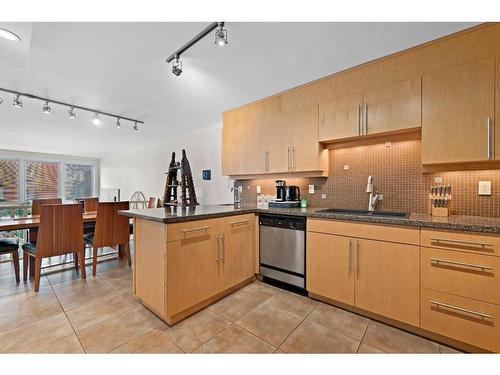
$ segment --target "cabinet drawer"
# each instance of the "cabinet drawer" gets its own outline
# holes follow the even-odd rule
[[[421,244],[422,246],[454,250],[467,251],[485,254],[500,256],[500,236],[493,234],[481,234],[461,232],[423,229],[421,231]]]
[[[224,219],[225,224],[227,225],[230,230],[235,230],[239,228],[242,228],[250,226],[255,226],[256,222],[256,218],[255,214],[244,214],[242,215],[238,215],[226,217]]]
[[[500,303],[500,258],[491,256],[446,250],[421,247],[421,273],[422,287],[454,294],[465,297],[498,304]]]
[[[494,352],[500,352],[500,307],[495,305],[422,288],[421,293],[421,327],[427,330]]]
[[[420,228],[406,227],[390,225],[374,224],[370,224],[358,222],[341,221],[318,219],[308,219],[307,224],[307,230],[313,232],[323,233],[362,238],[401,243],[413,244],[418,245],[420,237]]]
[[[191,221],[172,224],[168,224],[166,227],[167,233],[167,242],[199,238],[214,236],[220,232],[223,224],[223,219],[209,219],[207,220],[197,220]]]

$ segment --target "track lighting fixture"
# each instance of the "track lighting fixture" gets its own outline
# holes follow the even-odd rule
[[[42,108],[42,112],[46,114],[50,114],[51,110],[51,108],[48,101],[45,101],[45,103],[43,107]]]
[[[21,38],[19,36],[12,32],[8,30],[1,28],[0,29],[0,37],[1,37],[10,41],[14,41],[19,42],[21,41]]]
[[[95,113],[92,122],[94,125],[98,126],[102,123],[100,116],[105,116],[117,119],[116,120],[116,127],[121,128],[121,121],[127,121],[134,124],[133,128],[138,131],[138,124],[144,124],[144,122],[139,120],[98,110],[73,104],[42,97],[24,92],[20,92],[0,87],[0,92],[14,95],[13,100],[13,106],[22,109],[23,107],[23,102],[21,97],[40,101],[44,103],[42,107],[42,112],[47,114],[51,113],[51,105],[62,106],[69,108],[67,112],[70,119],[77,119],[76,110],[78,110]],[[0,97],[0,106],[4,100]]]
[[[94,119],[93,118],[92,123],[96,126],[100,125],[100,120],[98,116],[98,114],[96,111]]]
[[[71,119],[76,119],[76,115],[75,110],[73,106],[72,105],[68,111],[68,117]]]
[[[166,63],[172,62],[172,73],[176,76],[180,76],[182,72],[182,62],[179,60],[181,55],[190,48],[214,30],[215,30],[215,43],[220,46],[228,45],[227,36],[227,31],[228,30],[224,29],[225,22],[213,22],[189,41],[165,59]]]
[[[217,29],[215,31],[215,44],[216,44],[221,47],[226,46],[224,45],[228,44],[227,35],[227,30],[223,28],[223,23],[219,23],[219,25]]]
[[[180,61],[178,56],[175,58],[172,63],[172,73],[176,76],[180,76],[182,72],[182,62]]]
[[[23,104],[21,99],[20,98],[20,94],[18,94],[14,97],[13,102],[13,106],[16,108],[23,108]]]

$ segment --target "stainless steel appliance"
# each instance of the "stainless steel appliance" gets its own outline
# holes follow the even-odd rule
[[[276,201],[281,202],[286,200],[286,181],[282,180],[277,180],[275,181],[276,193]]]
[[[259,215],[260,241],[260,264],[259,271],[262,276],[301,288],[305,289],[305,245],[306,223],[305,218],[284,216],[280,215]]]
[[[298,186],[287,186],[286,189],[286,201],[299,201],[300,199],[300,190]]]

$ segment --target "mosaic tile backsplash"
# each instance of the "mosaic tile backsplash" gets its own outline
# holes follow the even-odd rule
[[[366,191],[367,177],[372,174],[374,187],[384,198],[377,205],[377,210],[388,210],[424,213],[428,212],[428,197],[430,186],[442,184],[452,185],[453,193],[453,205],[452,214],[492,217],[500,217],[500,170],[447,172],[424,174],[421,164],[421,140],[412,140],[334,150],[330,150],[329,178],[284,178],[288,185],[298,185],[301,191],[301,198],[306,198],[310,207],[368,209],[368,195]],[[243,203],[256,203],[256,186],[260,185],[262,194],[275,194],[274,179],[237,180],[234,185],[243,187],[242,199]],[[492,187],[491,196],[478,196],[478,181],[491,181]],[[307,187],[311,184],[315,186],[315,194],[309,194]],[[442,183],[435,183],[435,178],[442,178]]]

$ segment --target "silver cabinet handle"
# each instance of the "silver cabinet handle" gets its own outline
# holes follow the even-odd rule
[[[289,145],[288,147],[288,171],[292,170],[291,169],[291,158],[290,154],[292,153],[290,153],[291,149]]]
[[[359,246],[359,240],[357,240],[356,243],[356,271],[358,275],[360,271],[359,253],[360,244]]]
[[[249,220],[243,220],[245,221],[231,222],[230,224],[233,228],[233,226],[237,226],[249,224]]]
[[[358,135],[361,135],[361,104],[359,104],[358,107]]]
[[[493,270],[493,267],[489,266],[473,264],[466,263],[455,261],[443,259],[435,258],[431,258],[430,261],[432,263],[441,264],[447,264],[461,266],[467,267],[476,268],[484,270]]]
[[[185,234],[193,232],[202,231],[203,231],[207,232],[210,228],[210,226],[206,226],[204,227],[192,228],[188,229],[184,229],[181,231]]]
[[[493,316],[482,312],[478,312],[476,311],[463,308],[447,304],[436,301],[430,300],[430,303],[435,305],[439,307],[443,307],[454,310],[474,315],[479,316],[483,318],[488,318],[492,320]]]
[[[487,119],[487,156],[488,160],[491,160],[492,156],[491,147],[491,119],[489,116]]]
[[[348,255],[348,272],[351,273],[352,271],[352,240],[349,240]]]
[[[269,151],[266,150],[265,153],[265,171],[268,172],[269,170]]]
[[[365,101],[365,133],[363,134],[368,134],[368,105]]]
[[[220,247],[219,242],[220,236],[217,236],[216,241],[216,260],[217,262],[220,261]]]
[[[296,167],[295,149],[295,148],[296,147],[292,146],[292,170],[295,171]]]
[[[221,256],[220,260],[224,260],[225,258],[225,235],[223,234],[221,235],[222,249],[222,258]]]
[[[460,240],[443,238],[434,237],[430,239],[432,240],[430,241],[439,242],[445,242],[461,244],[470,245],[480,246],[484,248],[485,247],[489,247],[493,246],[492,244],[475,241]]]

